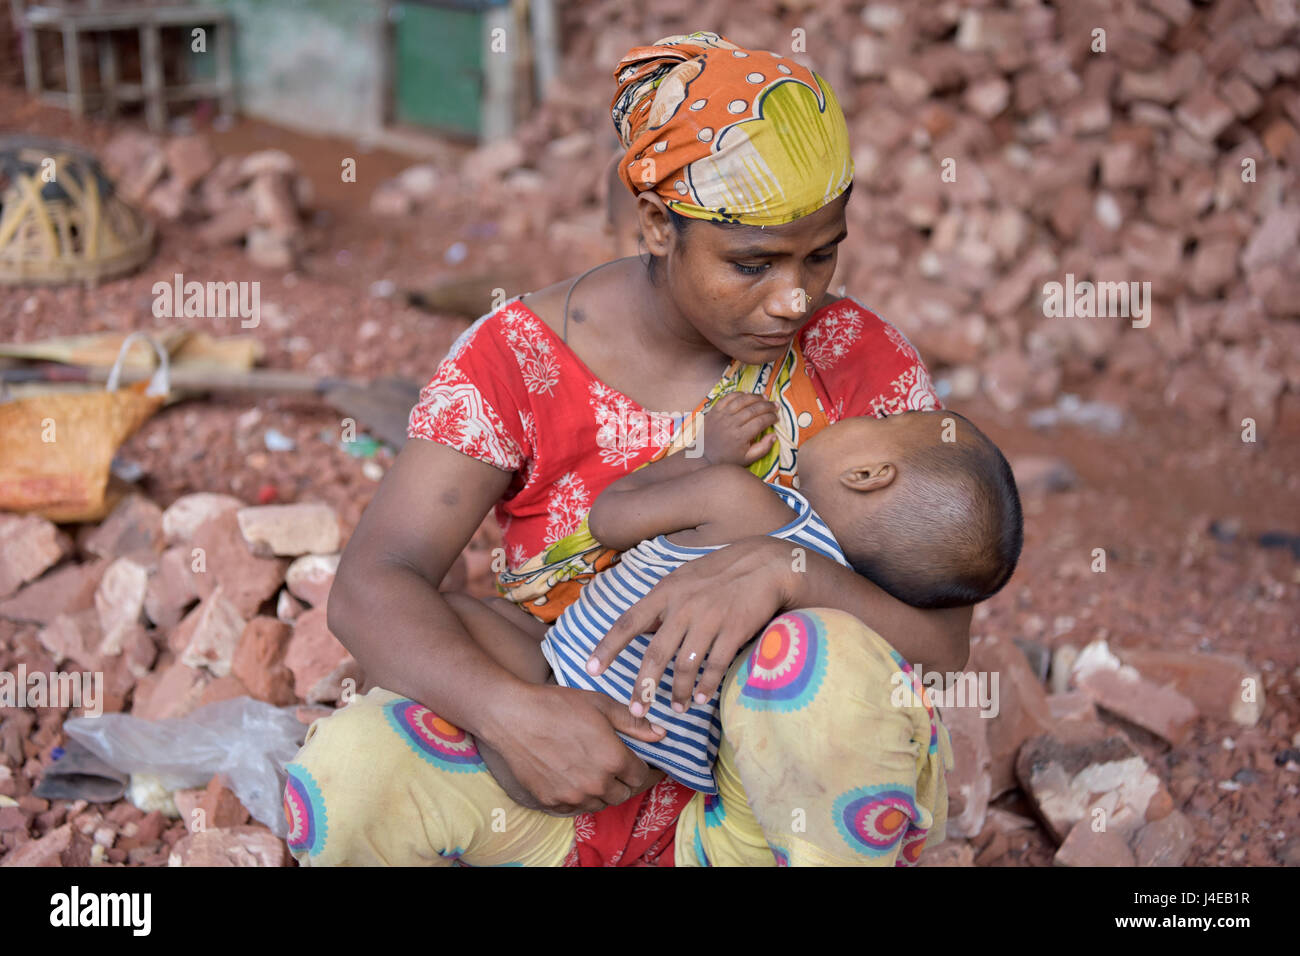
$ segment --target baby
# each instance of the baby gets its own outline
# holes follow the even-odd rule
[[[562,685],[606,693],[668,731],[656,744],[621,737],[640,757],[696,791],[717,793],[712,769],[721,737],[718,685],[731,660],[709,662],[707,648],[672,647],[676,657],[655,686],[634,686],[653,635],[637,636],[600,675],[588,673],[592,652],[615,621],[675,567],[743,537],[764,534],[788,540],[793,548],[813,549],[860,573],[903,602],[927,609],[974,604],[999,591],[1013,572],[1023,542],[1020,505],[1011,470],[996,446],[966,419],[951,411],[910,412],[879,419],[868,416],[844,419],[820,431],[798,448],[798,491],[763,482],[746,468],[770,448],[773,405],[760,396],[733,392],[718,400],[703,418],[701,455],[673,454],[634,471],[602,491],[588,515],[588,530],[604,545],[623,551],[619,561],[593,578],[550,628],[501,598],[485,605],[463,595],[444,594],[473,638],[516,676],[537,684],[553,678]],[[685,667],[696,694],[689,700],[674,688],[675,668]],[[712,663],[705,680],[695,683],[701,667]]]

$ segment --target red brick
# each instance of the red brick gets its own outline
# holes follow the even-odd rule
[[[81,547],[86,553],[107,559],[125,557],[133,560],[150,570],[155,567],[163,549],[162,512],[156,504],[140,495],[132,494],[122,499],[104,521],[81,540]]]
[[[296,695],[308,703],[337,702],[339,694],[339,683],[344,676],[356,676],[350,654],[327,628],[325,608],[314,608],[305,612],[295,623],[285,658],[285,664],[294,674]]]
[[[185,715],[195,708],[210,677],[204,672],[175,660],[165,667],[150,674],[140,680],[136,687],[131,712],[133,716],[150,720],[161,720]]]
[[[158,627],[166,629],[175,627],[181,620],[185,612],[199,597],[197,578],[192,569],[191,548],[181,545],[166,549],[160,559],[157,571],[149,578],[144,605],[147,616]]]
[[[0,618],[42,624],[48,624],[61,613],[73,614],[92,608],[95,591],[107,565],[104,560],[78,563],[70,563],[54,569],[26,585],[13,596],[0,603]]]
[[[19,515],[0,513],[0,598],[8,597],[26,582],[34,580],[65,556],[69,542],[53,523],[36,515]]]
[[[202,549],[207,571],[197,573],[196,578],[200,596],[206,598],[220,585],[225,596],[245,619],[255,615],[263,601],[275,594],[282,582],[287,562],[280,558],[259,557],[251,551],[240,532],[235,511],[224,511],[206,521],[194,532],[193,546]]]
[[[171,851],[168,861],[168,866],[289,866],[288,850],[286,844],[265,828],[256,826],[237,826],[223,829],[209,829],[186,836],[177,842]]]
[[[1106,829],[1127,838],[1151,821],[1169,814],[1173,803],[1161,781],[1123,735],[1097,724],[1070,720],[1057,725],[1051,733],[1029,739],[1021,746],[1016,763],[1016,776],[1055,840],[1062,842],[1079,821],[1103,820]]]
[[[244,502],[229,495],[206,492],[200,492],[182,496],[162,513],[162,525],[167,545],[188,544],[200,526],[208,520],[226,511],[232,511],[244,507]]]
[[[218,678],[230,675],[232,658],[246,623],[236,606],[226,598],[223,588],[219,586],[196,606],[177,629],[179,633],[183,628],[190,637],[179,657],[180,661],[192,667],[202,667]]]
[[[339,562],[339,554],[312,554],[299,557],[290,564],[286,573],[286,584],[290,592],[296,597],[312,607],[325,607]]]
[[[1220,95],[1233,111],[1238,120],[1244,120],[1254,115],[1259,110],[1263,103],[1262,99],[1252,86],[1241,75],[1232,75],[1220,87],[1219,91]]]
[[[998,675],[998,715],[991,718],[979,718],[985,723],[990,755],[991,800],[1016,786],[1015,765],[1018,751],[1025,740],[1050,730],[1053,723],[1045,691],[1020,650],[1008,640],[990,635],[972,639],[971,656],[966,670],[989,675],[990,687],[993,673]]]
[[[1202,141],[1211,142],[1216,139],[1233,121],[1233,110],[1215,95],[1209,87],[1203,87],[1181,102],[1175,110],[1175,116],[1191,134]]]
[[[1117,651],[1119,658],[1154,683],[1171,685],[1194,703],[1203,715],[1222,720],[1231,720],[1243,726],[1255,726],[1264,707],[1264,684],[1260,673],[1242,658],[1229,655],[1199,652],[1195,653],[1134,648]],[[1252,693],[1254,702],[1242,699]]]
[[[245,627],[232,660],[232,674],[241,680],[255,698],[280,706],[288,705],[295,701],[293,672],[283,663],[291,632],[290,627],[281,621],[267,617],[254,617]]]
[[[1102,668],[1076,675],[1076,684],[1100,707],[1178,746],[1185,741],[1198,715],[1195,706],[1189,699],[1171,688],[1156,685],[1125,669],[1111,670]]]
[[[64,824],[42,837],[24,844],[0,860],[0,867],[32,867],[89,866],[91,839],[74,830],[71,824]]]
[[[338,551],[340,542],[338,522],[334,510],[327,505],[316,503],[297,503],[286,505],[269,505],[244,508],[237,512],[237,523],[244,539],[253,553],[293,557],[309,554],[332,554]]]
[[[1054,858],[1055,865],[1074,867],[1131,867],[1135,865],[1135,857],[1122,836],[1109,830],[1093,831],[1090,819],[1084,819],[1075,824],[1059,848]]]
[[[949,798],[948,835],[955,837],[974,837],[982,830],[991,793],[990,752],[987,737],[987,726],[989,719],[981,717],[978,707],[945,707],[941,709],[941,718],[950,735],[955,765],[946,773]]]
[[[181,189],[188,190],[201,180],[217,163],[217,156],[205,137],[198,134],[173,138],[166,143],[165,150],[169,173]]]
[[[1135,834],[1133,844],[1136,866],[1182,866],[1193,848],[1195,833],[1188,819],[1178,809],[1163,818],[1149,823]]]

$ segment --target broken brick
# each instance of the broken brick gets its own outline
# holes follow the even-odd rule
[[[341,682],[346,677],[357,678],[355,663],[348,652],[327,628],[325,608],[314,608],[305,612],[295,624],[285,656],[285,664],[294,674],[296,695],[308,703],[338,702]]]
[[[1135,865],[1135,855],[1122,836],[1110,830],[1094,830],[1089,819],[1083,819],[1074,825],[1058,849],[1054,859],[1054,865],[1076,867],[1131,867]]]
[[[188,666],[205,668],[216,677],[227,677],[231,671],[231,662],[245,625],[245,620],[232,602],[226,599],[222,587],[218,586],[214,591],[202,600],[177,628],[177,633],[183,632],[188,638],[179,660]]]
[[[1214,653],[1167,651],[1154,649],[1132,648],[1119,651],[1120,659],[1154,683],[1171,685],[1180,693],[1192,701],[1201,713],[1214,719],[1229,720],[1248,727],[1255,726],[1264,708],[1264,685],[1261,673],[1240,657]]]
[[[191,545],[202,550],[202,570],[195,573],[200,596],[207,597],[219,586],[244,619],[253,616],[264,601],[276,593],[283,579],[287,562],[280,558],[256,556],[249,548],[240,531],[235,511],[224,511],[204,522],[194,533]]]
[[[290,627],[278,620],[267,617],[255,617],[245,626],[232,660],[232,674],[243,682],[253,697],[281,707],[295,702],[294,673],[283,663],[291,632]]]
[[[229,495],[206,492],[200,492],[181,496],[162,513],[162,524],[166,545],[188,544],[200,526],[208,520],[226,511],[233,511],[245,506],[243,501]]]
[[[132,494],[123,498],[104,521],[90,531],[81,541],[81,548],[85,553],[108,559],[129,558],[150,571],[154,568],[163,549],[162,511],[157,505],[140,495]]]
[[[94,596],[108,563],[104,560],[66,564],[52,570],[26,585],[14,595],[0,603],[0,618],[45,625],[62,613],[72,614],[93,608]]]
[[[1025,740],[1050,730],[1053,723],[1044,688],[1031,669],[1024,655],[1010,640],[991,635],[972,638],[970,659],[966,670],[998,676],[998,714],[991,718],[980,718],[985,724],[990,756],[991,800],[1016,786],[1015,766],[1019,749]]]
[[[339,560],[339,554],[309,554],[297,558],[288,566],[285,579],[288,589],[293,596],[313,607],[322,607],[326,606],[330,589],[337,571]]]
[[[1016,760],[1016,776],[1055,840],[1062,842],[1079,821],[1101,820],[1107,829],[1121,833],[1126,839],[1149,822],[1169,814],[1173,802],[1163,784],[1124,735],[1088,722],[1068,721],[1057,724],[1051,732],[1025,741]]]
[[[238,826],[227,828],[208,829],[183,837],[172,847],[168,860],[168,866],[199,866],[203,867],[224,866],[261,866],[272,867],[287,866],[289,862],[287,845],[265,828],[256,826]]]
[[[333,510],[328,505],[312,503],[297,503],[288,505],[266,505],[241,509],[237,514],[239,528],[245,540],[254,553],[293,557],[310,554],[324,555],[338,552],[340,541],[338,522]]]
[[[0,513],[0,598],[8,597],[24,584],[37,578],[47,569],[63,558],[68,549],[68,540],[53,523],[36,515],[17,515]]]

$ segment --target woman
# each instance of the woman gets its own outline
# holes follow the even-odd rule
[[[957,670],[966,660],[970,609],[920,612],[817,553],[792,557],[784,542],[758,535],[691,562],[665,579],[611,631],[609,644],[658,628],[702,629],[754,641],[737,656],[724,681],[719,798],[695,794],[642,764],[614,733],[657,739],[647,722],[599,694],[519,682],[472,642],[448,610],[553,621],[587,579],[617,557],[590,537],[584,516],[598,492],[631,469],[688,448],[701,417],[720,395],[738,389],[763,394],[777,404],[780,421],[753,471],[765,480],[795,486],[798,445],[832,420],[937,406],[924,366],[902,335],[854,301],[828,296],[852,175],[846,125],[833,93],[818,75],[776,54],[739,49],[714,33],[694,33],[633,50],[618,64],[612,114],[625,150],[619,177],[633,193],[651,268],[623,258],[512,302],[476,322],[454,345],[412,412],[409,441],[366,511],[342,559],[329,604],[329,624],[378,687],[312,728],[285,790],[292,849],[302,863],[633,864],[907,864],[945,828],[947,734],[921,699],[899,700],[900,680],[919,686],[903,658],[933,670]],[[437,585],[494,504],[508,550],[498,598],[482,604],[437,592]]]

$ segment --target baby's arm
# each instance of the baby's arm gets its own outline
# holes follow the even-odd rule
[[[497,598],[481,601],[463,593],[445,592],[441,595],[450,606],[471,638],[499,664],[519,679],[535,684],[545,684],[552,673],[539,647],[548,626],[505,599]]]
[[[775,434],[759,435],[777,420],[772,404],[759,396],[735,392],[721,398],[704,417],[700,454],[689,456],[685,450],[643,466],[608,486],[598,497],[588,515],[588,530],[602,545],[625,551],[646,539],[717,521],[734,522],[737,515],[748,513],[757,497],[752,488],[746,493],[747,484],[762,488],[762,483],[744,467],[768,453]]]

